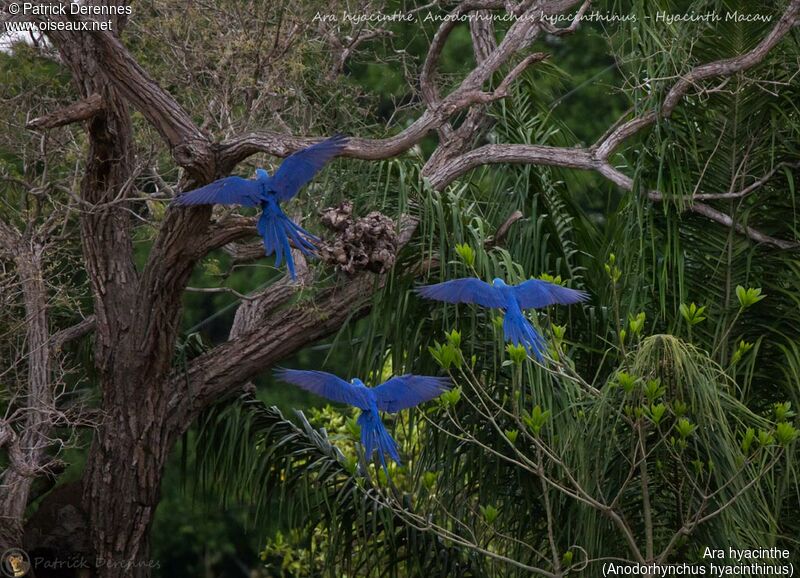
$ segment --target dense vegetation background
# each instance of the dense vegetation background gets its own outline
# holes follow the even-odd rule
[[[440,400],[389,421],[406,459],[389,480],[373,465],[359,462],[355,414],[270,379],[269,367],[248,387],[206,411],[170,454],[152,533],[151,554],[160,576],[523,576],[535,571],[595,576],[603,558],[699,562],[704,548],[781,546],[797,561],[800,518],[795,411],[800,403],[800,264],[796,199],[800,120],[800,40],[796,26],[758,67],[707,85],[617,152],[614,164],[634,180],[631,192],[590,171],[523,164],[499,164],[475,169],[438,191],[420,174],[426,158],[438,145],[435,133],[391,161],[337,160],[292,206],[317,233],[319,210],[350,200],[360,217],[376,209],[398,221],[410,214],[420,223],[366,317],[345,324],[335,336],[296,353],[281,365],[378,379],[393,372],[450,373],[458,388]],[[143,68],[216,138],[258,128],[312,135],[347,134],[379,138],[403,130],[422,108],[416,80],[439,22],[388,23],[342,62],[314,15],[347,10],[345,4],[308,2],[264,6],[243,2],[177,3],[152,0],[135,4],[124,42]],[[691,66],[746,53],[764,38],[786,6],[742,0],[650,2],[606,0],[591,5],[601,13],[638,14],[639,22],[583,23],[572,35],[543,34],[531,49],[550,55],[518,76],[506,98],[489,104],[480,142],[589,147],[628,111],[648,111]],[[69,74],[44,47],[19,42],[1,52],[0,218],[11,222],[61,211],[56,236],[45,257],[54,328],[93,311],[76,230],[82,203],[74,200],[86,143],[79,124],[43,133],[25,129],[25,122],[73,99]],[[534,318],[551,343],[551,361],[541,366],[503,343],[497,317],[489,311],[421,302],[411,291],[415,284],[471,275],[515,281],[542,276],[591,293],[588,305],[548,310]],[[186,292],[174,370],[227,339],[240,297],[278,281],[270,259],[242,259],[222,248],[200,261],[189,283],[192,288],[229,287],[232,292]],[[155,133],[136,112],[135,252],[142,268],[181,175]],[[2,410],[8,414],[25,374],[18,360],[26,317],[11,265],[2,271]],[[91,407],[99,396],[90,335],[67,345],[59,384],[66,402]],[[50,489],[81,478],[92,428],[62,428],[58,456],[63,466],[27,509],[32,516]],[[438,62],[443,93],[475,67],[468,24],[460,24],[452,33]],[[656,12],[718,12],[771,13],[772,22],[654,23]],[[729,227],[686,209],[700,198],[733,218]],[[242,176],[277,159],[257,154],[235,168]],[[787,246],[756,241],[736,229],[749,225]],[[368,11],[388,13],[422,7],[389,1]],[[347,283],[346,275],[321,266],[324,284]],[[304,290],[296,299],[314,307],[314,291]]]

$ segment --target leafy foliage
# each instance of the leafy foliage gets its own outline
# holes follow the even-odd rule
[[[436,406],[410,414],[401,444],[411,457],[395,491],[380,504],[394,522],[456,545],[462,562],[476,551],[486,575],[526,575],[532,570],[580,572],[590,559],[607,556],[696,560],[701,545],[779,544],[794,549],[796,431],[788,400],[797,404],[800,363],[797,256],[792,252],[759,247],[733,232],[682,212],[694,195],[741,191],[766,174],[769,178],[741,198],[707,201],[783,239],[797,236],[793,219],[776,219],[775,206],[794,216],[795,176],[789,167],[797,142],[796,86],[789,88],[780,50],[751,77],[733,78],[724,89],[692,99],[629,148],[619,151],[617,162],[633,168],[637,189],[623,196],[576,172],[520,166],[483,167],[443,192],[430,191],[411,158],[382,164],[383,206],[419,217],[419,234],[406,249],[386,290],[376,297],[369,321],[344,329],[332,346],[354,352],[346,372],[379,375],[389,363],[395,371],[449,371],[460,386]],[[538,366],[503,343],[497,317],[476,307],[419,304],[410,291],[419,276],[400,273],[419,260],[428,265],[421,273],[426,282],[470,275],[520,280],[545,274],[594,295],[588,307],[550,310],[535,319],[551,343],[549,367]],[[627,97],[643,110],[664,96],[668,79],[692,64],[746,51],[764,35],[763,27],[730,24],[696,42],[697,27],[621,27],[610,40],[628,84]],[[549,106],[557,70],[544,68],[519,79],[509,98],[492,106],[491,141],[562,145],[571,143],[571,130],[555,121]],[[311,533],[322,531],[334,545],[327,552],[339,560],[375,560],[364,575],[403,572],[391,557],[408,551],[387,539],[388,525],[363,534],[353,531],[354,518],[339,516],[302,525]],[[363,493],[348,493],[349,507],[364,508],[381,481],[344,469]],[[498,245],[486,241],[516,209],[525,216]],[[652,187],[662,191],[667,202],[656,206],[638,194]],[[762,91],[759,78],[783,78],[780,92]],[[641,17],[665,8],[658,3],[631,3]],[[756,10],[754,3],[740,2],[725,9]],[[686,7],[699,11],[716,3],[692,2]],[[790,40],[780,49],[794,55],[798,46]],[[277,447],[278,439],[264,434],[264,446]],[[355,526],[365,528],[370,519],[362,512]],[[618,521],[602,505],[613,505]],[[424,571],[439,576],[434,565]]]

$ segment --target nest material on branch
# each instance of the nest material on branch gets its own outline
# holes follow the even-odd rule
[[[397,245],[397,234],[392,220],[378,211],[371,212],[364,217],[356,219],[353,215],[353,204],[348,200],[335,207],[326,208],[322,212],[321,223],[336,233],[332,239],[321,241],[319,254],[322,260],[334,266],[336,270],[352,275],[361,270],[368,270],[375,273],[384,273],[395,264]]]

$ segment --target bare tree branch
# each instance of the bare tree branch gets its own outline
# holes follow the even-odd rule
[[[591,5],[591,0],[585,0],[573,18],[572,22],[566,27],[562,28],[556,27],[545,20],[541,23],[547,33],[556,36],[562,36],[575,32],[579,26],[586,12]]]
[[[497,230],[495,234],[485,240],[484,246],[488,248],[501,245],[514,223],[524,218],[524,214],[518,210],[512,213]]]
[[[256,219],[251,217],[227,216],[211,225],[202,245],[199,249],[200,254],[204,254],[244,238],[250,237],[257,234],[256,225]],[[261,254],[263,254],[263,245],[259,244]]]
[[[244,243],[233,242],[223,246],[223,250],[232,257],[234,266],[256,260],[264,256],[264,251],[263,242],[255,241],[256,242]]]
[[[438,43],[442,43],[438,50],[443,49],[443,43],[454,24],[447,20],[441,25],[425,63],[420,81],[427,107],[417,120],[399,134],[389,138],[376,140],[352,138],[342,154],[346,156],[368,160],[378,160],[396,156],[418,143],[431,131],[443,127],[451,116],[474,105],[484,104],[505,96],[502,92],[488,93],[483,91],[483,87],[499,69],[534,40],[539,29],[538,18],[544,15],[559,13],[576,4],[579,0],[562,0],[543,7],[537,6],[528,8],[521,18],[515,20],[499,44],[491,52],[480,59],[480,64],[469,73],[455,89],[446,96],[440,98],[433,84],[433,76],[438,58],[436,54]],[[249,156],[258,152],[265,152],[279,156],[285,156],[297,149],[315,143],[317,139],[300,139],[268,132],[246,134],[223,142],[220,146],[220,167],[228,170]],[[492,0],[466,0],[453,11],[456,16],[477,10],[498,9],[503,6]],[[502,89],[507,91],[509,85],[527,65],[542,59],[543,55],[533,55],[523,59],[524,64],[517,65],[507,77]]]
[[[785,250],[792,250],[800,248],[800,243],[774,238],[755,229],[735,222],[732,217],[706,204],[698,202],[693,202],[688,206],[687,210],[704,216],[726,227],[733,227],[737,232],[746,236],[754,241]],[[598,172],[625,190],[633,190],[634,184],[632,179],[606,163],[601,163]],[[648,199],[654,202],[662,202],[666,199],[661,192],[651,189],[647,194]]]
[[[257,298],[250,296],[241,293],[229,287],[195,287],[187,286],[185,290],[188,292],[199,293],[213,293],[215,294],[224,293],[232,295],[240,299],[249,301]]]
[[[460,17],[474,11],[479,11],[478,18],[485,18],[490,14],[489,10],[499,10],[505,7],[504,3],[500,0],[468,0],[457,5],[450,14],[450,18],[444,20],[432,39],[420,73],[420,87],[423,100],[428,107],[433,106],[441,101],[435,81],[435,76],[441,54],[451,33],[459,23]],[[497,49],[496,43],[491,47],[493,51]]]
[[[174,394],[169,403],[173,427],[185,429],[195,416],[213,400],[246,383],[254,376],[299,349],[339,330],[348,319],[360,317],[368,311],[373,295],[385,282],[387,275],[377,275],[367,272],[361,272],[342,283],[321,292],[315,297],[313,305],[307,302],[264,316],[262,311],[274,309],[294,294],[299,286],[279,285],[278,299],[270,292],[261,303],[251,302],[254,311],[248,313],[249,321],[243,323],[240,329],[232,332],[233,339],[194,359],[184,374],[177,374],[172,377]],[[398,240],[398,250],[408,242],[416,229],[417,222],[407,217],[402,225]],[[182,383],[188,383],[189,396],[180,393]],[[257,315],[258,323],[253,322],[253,314]]]
[[[12,470],[20,477],[25,478],[33,478],[36,474],[37,468],[29,464],[26,454],[21,448],[19,438],[14,430],[9,423],[4,420],[0,420],[0,448],[6,448]],[[12,492],[12,487],[3,480],[3,485],[5,490],[13,493],[15,498],[19,497],[18,492]]]
[[[622,124],[595,146],[597,158],[605,160],[626,140],[652,124],[660,117],[669,117],[680,101],[690,90],[704,80],[719,77],[728,77],[751,68],[761,62],[769,52],[794,26],[800,12],[800,0],[792,0],[779,20],[770,32],[755,48],[739,56],[697,66],[675,83],[657,111],[651,111]]]
[[[189,170],[201,174],[205,179],[213,180],[215,164],[210,139],[195,124],[187,112],[147,74],[131,55],[118,38],[109,32],[96,31],[91,33],[102,59],[103,70],[123,96],[141,112],[168,143],[177,162]]]
[[[31,129],[50,129],[73,123],[84,121],[90,118],[101,111],[103,107],[102,95],[94,93],[89,96],[62,109],[31,120],[26,124],[26,128]]]
[[[51,341],[51,347],[54,352],[59,352],[66,343],[80,338],[95,330],[96,320],[95,315],[91,315],[74,325],[59,331],[52,336]]]
[[[696,193],[692,195],[692,200],[732,200],[744,198],[759,189],[765,184],[782,168],[800,168],[800,163],[792,163],[780,162],[762,177],[758,179],[751,184],[738,191],[723,193]]]
[[[22,236],[16,228],[0,219],[0,247],[6,255],[13,258],[17,250],[17,245],[21,242]]]
[[[432,186],[439,190],[460,176],[477,167],[492,164],[531,164],[596,171],[623,189],[630,191],[634,189],[634,180],[613,167],[607,162],[596,157],[590,149],[524,145],[498,144],[483,146],[463,154],[439,167],[438,172],[430,177]],[[771,237],[751,227],[736,224],[735,229],[755,241],[783,249],[793,249],[799,246],[797,242],[783,240]],[[688,206],[687,210],[704,216],[727,227],[735,226],[732,217],[703,203],[695,202]],[[648,198],[655,203],[664,201],[663,193],[652,190],[647,193]]]

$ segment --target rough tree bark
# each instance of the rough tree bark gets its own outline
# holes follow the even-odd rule
[[[26,332],[28,379],[27,390],[20,406],[22,410],[22,425],[20,434],[9,424],[0,419],[0,447],[7,446],[11,466],[0,477],[0,515],[2,519],[0,526],[0,548],[19,547],[22,543],[23,528],[21,523],[28,503],[32,482],[47,466],[46,450],[50,446],[51,414],[54,407],[54,394],[51,381],[51,354],[47,312],[48,298],[43,268],[44,245],[37,238],[21,234],[8,224],[0,222],[0,249],[12,257],[22,289],[26,318]]]

